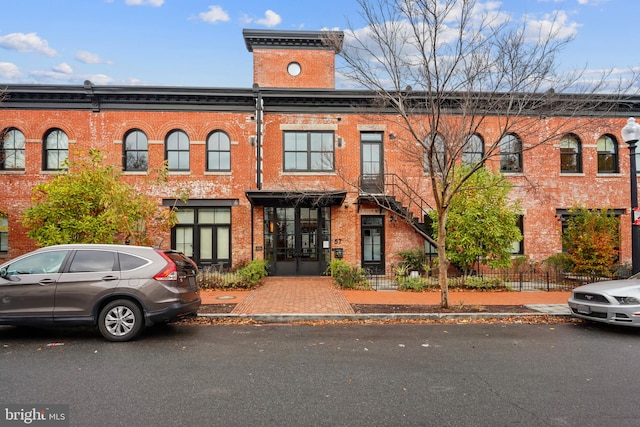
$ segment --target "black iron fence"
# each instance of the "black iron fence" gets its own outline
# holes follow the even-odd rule
[[[607,280],[626,278],[630,276],[631,271],[627,269],[620,269],[613,273],[606,275],[593,273],[585,274],[579,274],[568,272],[558,269],[540,270],[536,269],[522,270],[496,269],[468,275],[449,275],[448,280],[449,289],[484,290],[537,291],[569,291],[578,286],[589,283]],[[368,284],[375,290],[425,290],[438,287],[438,277],[414,271],[403,274],[394,273],[381,275],[367,272],[366,276]]]

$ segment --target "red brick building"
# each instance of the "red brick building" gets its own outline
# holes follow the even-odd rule
[[[95,86],[88,81],[82,86],[9,85],[0,108],[0,129],[7,131],[2,144],[0,163],[0,257],[13,257],[35,248],[19,221],[23,211],[29,206],[32,187],[56,174],[65,158],[85,157],[91,147],[101,150],[111,164],[122,166],[124,179],[156,199],[159,206],[177,206],[180,223],[170,232],[151,232],[154,244],[182,250],[202,265],[221,263],[228,266],[259,257],[271,260],[271,275],[320,275],[334,256],[376,271],[389,271],[400,250],[425,247],[425,227],[421,219],[429,208],[428,181],[422,165],[408,163],[395,142],[403,131],[381,115],[367,115],[355,107],[369,104],[375,96],[367,91],[335,90],[335,49],[325,45],[321,32],[245,30],[245,44],[254,57],[254,86],[245,89],[129,86]],[[615,209],[621,220],[621,260],[630,260],[629,157],[626,145],[617,136],[629,117],[639,110],[637,100],[595,118],[593,113],[571,120],[584,121],[585,129],[536,148],[536,135],[513,135],[521,150],[510,159],[516,162],[503,170],[515,184],[513,197],[521,200],[524,211],[522,226],[524,241],[513,251],[538,262],[561,251],[562,215],[577,203],[590,208]],[[165,186],[150,185],[148,177],[168,161],[170,178]],[[416,220],[407,223],[402,217],[403,208],[410,208]],[[189,190],[189,202],[175,201],[181,189]]]

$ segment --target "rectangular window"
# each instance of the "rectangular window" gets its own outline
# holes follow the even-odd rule
[[[173,247],[191,258],[199,265],[203,266],[215,264],[227,266],[231,265],[231,209],[227,207],[201,207],[192,209],[182,208],[177,211],[178,223],[172,230]]]
[[[515,255],[520,255],[524,254],[524,234],[523,221],[523,217],[524,216],[520,215],[517,221],[517,225],[520,230],[521,234],[523,237],[523,239],[519,241],[513,242],[511,247],[510,252],[511,253]]]
[[[284,171],[332,171],[334,168],[334,132],[328,132],[315,131],[305,132],[298,132],[288,131],[284,133]]]
[[[4,253],[8,252],[8,216],[0,214],[0,253]]]

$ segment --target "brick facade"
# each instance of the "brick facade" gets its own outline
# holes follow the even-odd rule
[[[25,170],[0,170],[0,211],[8,214],[8,251],[0,257],[14,257],[35,248],[18,219],[31,202],[30,195],[34,185],[50,178],[52,172],[43,171],[43,139],[48,131],[55,128],[64,131],[69,139],[70,160],[85,156],[92,147],[101,150],[110,164],[123,165],[123,138],[129,130],[138,129],[148,137],[148,172],[124,172],[124,179],[157,200],[158,206],[166,206],[184,186],[189,190],[189,206],[208,206],[217,201],[227,201],[231,214],[231,262],[235,264],[255,258],[263,258],[269,245],[264,239],[269,225],[263,215],[267,206],[315,207],[295,199],[286,200],[286,194],[317,192],[334,197],[326,207],[330,213],[330,240],[316,243],[320,252],[334,256],[336,247],[343,249],[344,261],[359,265],[363,259],[362,216],[382,217],[384,268],[388,271],[399,259],[397,251],[424,246],[423,238],[397,216],[362,198],[359,189],[361,170],[361,136],[364,131],[381,133],[384,150],[384,171],[400,175],[429,199],[428,181],[420,163],[406,157],[398,142],[409,139],[390,117],[362,115],[352,107],[351,100],[368,95],[335,90],[335,50],[317,43],[318,34],[292,32],[293,36],[315,42],[292,47],[280,44],[282,39],[272,40],[269,32],[245,34],[249,50],[254,54],[254,87],[236,90],[216,89],[109,87],[94,87],[88,82],[83,86],[9,86],[7,99],[0,110],[0,129],[19,129],[25,137]],[[560,140],[531,149],[539,143],[536,134],[521,135],[524,151],[522,157],[523,173],[508,174],[515,187],[511,197],[521,200],[523,209],[524,253],[532,261],[541,261],[561,250],[561,222],[557,212],[580,204],[590,208],[621,210],[621,260],[630,260],[629,175],[629,157],[625,144],[616,137],[626,121],[628,112],[616,117],[584,118],[584,132],[575,132],[582,143],[582,173],[563,174],[560,170]],[[284,171],[283,136],[286,132],[327,132],[333,135],[333,170],[320,172]],[[162,186],[149,184],[149,179],[165,160],[165,141],[168,133],[176,129],[184,131],[189,139],[190,166],[188,171],[170,172],[168,183]],[[230,138],[231,172],[206,171],[207,137],[216,129],[225,132]],[[614,136],[618,145],[619,173],[598,173],[597,138],[606,134]],[[155,232],[150,228],[155,244],[166,247],[172,245],[171,233]],[[293,76],[287,72],[287,65],[296,61],[301,67],[300,75]],[[252,199],[248,193],[274,192],[271,199]],[[553,126],[556,119],[540,119],[542,125]],[[491,160],[488,166],[498,168],[500,160]],[[302,231],[307,225],[300,219],[296,224]],[[492,130],[489,122],[484,131],[488,136]]]

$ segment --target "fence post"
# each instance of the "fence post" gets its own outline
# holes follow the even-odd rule
[[[523,284],[523,273],[521,272],[519,272],[519,284],[520,292],[522,292]]]
[[[546,273],[547,290],[549,293],[550,289],[550,275],[548,271]]]

